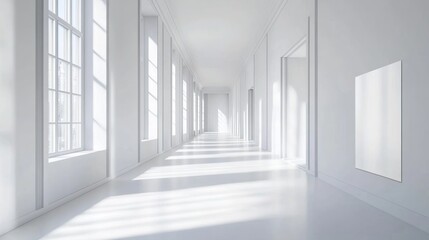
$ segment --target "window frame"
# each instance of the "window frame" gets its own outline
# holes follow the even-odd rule
[[[182,134],[184,135],[188,134],[188,111],[188,82],[184,79],[186,78],[182,77],[182,116]]]
[[[172,126],[171,133],[172,137],[176,137],[178,135],[177,132],[177,94],[177,73],[178,69],[177,58],[174,48],[171,52],[172,56],[171,67],[171,128]]]
[[[85,96],[86,95],[85,88],[86,83],[85,74],[85,22],[85,0],[76,0],[80,2],[80,30],[73,26],[72,4],[73,0],[68,0],[68,13],[69,23],[58,15],[58,0],[52,0],[54,3],[55,12],[52,12],[49,7],[51,0],[45,0],[46,7],[45,7],[47,14],[43,15],[46,19],[45,29],[47,29],[45,37],[47,42],[47,47],[43,52],[47,60],[47,70],[44,77],[46,82],[49,82],[49,59],[52,57],[55,63],[53,76],[54,74],[55,89],[51,89],[47,83],[44,89],[47,96],[50,91],[55,92],[55,114],[53,123],[50,121],[49,116],[50,112],[49,107],[49,98],[47,102],[47,118],[45,121],[47,125],[48,139],[49,139],[50,132],[49,128],[52,123],[55,127],[54,139],[55,138],[54,152],[50,153],[47,149],[48,158],[52,158],[65,155],[83,151],[85,150],[85,131],[86,133],[85,112],[86,105]],[[58,47],[59,39],[59,32],[58,30],[60,25],[69,31],[68,42],[69,47],[68,60],[63,59],[59,57]],[[69,121],[59,123],[58,107],[59,99],[58,93],[64,93],[69,95],[69,106],[70,110],[69,115]],[[59,90],[58,86],[59,80],[58,68],[59,66],[59,61],[63,61],[69,65],[69,91]],[[60,124],[65,124],[69,125],[69,150],[62,151],[58,151],[59,129]],[[73,139],[72,129],[74,124],[81,124],[80,148],[72,149]],[[80,65],[73,62],[73,34],[80,38]],[[80,118],[80,122],[73,122],[73,96],[79,96],[81,101]],[[49,23],[50,19],[54,20],[54,30],[55,34],[53,38],[55,41],[55,55],[52,55],[49,51],[49,38],[50,34]],[[74,67],[80,70],[80,94],[74,93],[73,88],[73,69]]]

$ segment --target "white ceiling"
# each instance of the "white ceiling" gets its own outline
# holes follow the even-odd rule
[[[184,45],[191,58],[194,69],[199,78],[200,83],[205,87],[227,87],[232,85],[233,81],[237,78],[241,71],[245,61],[257,40],[258,36],[263,30],[281,0],[166,0],[168,6]]]

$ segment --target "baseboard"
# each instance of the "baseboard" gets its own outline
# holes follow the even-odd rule
[[[165,155],[167,155],[183,146],[183,144],[187,143],[188,142],[183,142],[178,145],[167,150],[161,153],[156,154],[141,161],[137,163],[118,172],[118,173],[111,177],[111,179],[114,179],[119,177],[142,165],[145,164],[146,164],[156,159]]]
[[[49,212],[72,200],[77,198],[88,192],[89,192],[110,181],[110,179],[109,178],[105,178],[91,185],[77,191],[51,204],[40,209],[36,210],[17,219],[11,224],[7,226],[4,232],[0,233],[0,237],[15,229],[16,228],[21,226]]]
[[[429,217],[423,215],[413,211],[407,208],[387,200],[379,197],[364,190],[346,183],[336,178],[319,171],[318,176],[320,179],[361,200],[367,203],[372,206],[377,208],[409,224],[414,226],[419,229],[428,233],[429,233]]]
[[[140,162],[124,169],[114,176],[103,179],[91,185],[86,187],[63,198],[51,204],[50,205],[34,211],[15,220],[10,224],[3,229],[5,231],[0,231],[0,237],[17,228],[35,219],[36,218],[41,216],[63,205],[68,202],[73,200],[81,196],[86,193],[91,191],[108,182],[124,174],[125,174],[141,165],[146,164],[160,157],[163,157],[178,149],[188,142],[192,140],[193,139],[183,142],[176,146],[162,153],[157,154],[145,161]]]

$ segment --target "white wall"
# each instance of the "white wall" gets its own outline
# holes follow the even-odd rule
[[[42,11],[44,7],[43,1],[16,0],[0,2],[0,9],[0,144],[0,194],[2,198],[2,203],[0,207],[0,234],[17,226],[53,208],[69,197],[79,193],[106,178],[106,90],[107,86],[105,62],[93,59],[92,51],[96,51],[101,56],[105,56],[105,47],[102,35],[92,34],[92,21],[101,21],[106,10],[104,5],[98,0],[94,0],[96,6],[92,8],[92,2],[88,1],[86,10],[88,14],[87,39],[98,43],[97,48],[90,44],[85,59],[88,65],[86,70],[89,84],[85,88],[88,103],[85,112],[88,127],[86,133],[84,154],[67,155],[61,158],[49,159],[47,155],[47,140],[43,135],[48,132],[43,123],[44,115],[42,105],[48,103],[41,97],[44,90],[43,73],[47,67],[43,62],[42,46],[46,46],[47,42],[43,40],[43,18]],[[96,76],[100,85],[105,85],[100,88],[95,83]],[[93,125],[96,119],[100,125]],[[99,22],[102,26],[107,22]]]
[[[87,126],[85,136],[85,151],[53,158],[47,158],[46,129],[42,131],[44,113],[41,106],[47,99],[42,99],[43,83],[43,60],[41,46],[47,44],[43,39],[42,17],[43,4],[43,0],[34,1],[26,0],[5,0],[0,3],[0,153],[0,194],[2,198],[0,206],[0,234],[28,221],[108,180],[107,175],[114,177],[139,164],[139,151],[149,152],[156,148],[157,143],[139,146],[139,27],[139,0],[109,1],[95,0],[93,5],[87,0],[86,12],[88,23],[86,27],[86,45],[85,62],[86,74],[85,93],[88,104],[85,108],[85,122]],[[169,47],[162,42],[159,51],[159,72],[160,90],[170,74],[163,67],[164,52],[168,56]],[[187,74],[188,85],[189,123],[192,127],[192,105],[193,73],[189,70]],[[164,121],[162,109],[165,109],[162,95],[171,93],[159,91],[159,126]],[[163,39],[165,24],[160,20],[157,28],[158,38]],[[158,127],[161,145],[165,135],[162,127]],[[181,102],[181,82],[178,86],[178,101]],[[106,147],[110,147],[109,156],[110,161],[108,164]],[[181,134],[181,119],[178,120],[179,134]],[[179,102],[178,117],[180,118],[182,109]],[[178,56],[181,70],[183,57]],[[110,69],[107,73],[107,61]],[[171,127],[171,118],[167,124]],[[108,36],[104,35],[107,29]],[[191,126],[188,131],[191,135]]]
[[[206,101],[205,102],[205,116],[206,114],[205,120],[206,132],[220,132],[224,133],[228,132],[229,107],[229,94],[205,94]]]
[[[191,121],[190,123],[191,117],[191,113],[192,115],[191,108],[191,99],[190,95],[191,91],[190,85],[191,86],[192,79],[190,75],[189,69],[187,67],[183,67],[182,74],[183,79],[182,80],[186,81],[187,89],[186,88],[187,96],[187,104],[186,108],[187,108],[186,122],[185,123],[181,122],[184,124],[186,124],[187,128],[187,132],[185,133],[182,126],[183,139],[183,142],[185,142],[189,140],[190,139],[191,127]],[[182,83],[182,89],[184,87]],[[183,108],[182,111],[183,113]]]
[[[171,35],[166,27],[164,25],[163,30],[163,89],[162,87],[163,95],[163,99],[164,103],[163,108],[163,127],[162,125],[163,133],[163,150],[165,151],[171,149],[172,143],[172,114],[171,87],[171,66],[172,60],[171,56],[172,46],[172,42]]]
[[[288,56],[285,60],[285,69],[283,82],[285,86],[283,90],[286,94],[286,101],[282,110],[285,114],[284,119],[284,143],[282,152],[283,156],[300,165],[306,165],[307,158],[308,122],[308,60],[306,57],[296,57]],[[307,47],[307,44],[302,47]]]
[[[254,86],[255,94],[255,142],[263,148],[269,150],[277,154],[281,153],[281,58],[301,40],[310,33],[311,50],[315,51],[313,47],[315,27],[314,24],[314,7],[315,5],[313,0],[290,0],[284,2],[283,6],[261,40],[259,46],[251,54],[246,65],[242,70],[243,74],[238,78],[233,88],[234,98],[233,108],[235,106],[234,122],[236,122],[235,130],[240,137],[246,139],[247,137],[247,124],[248,90]],[[312,117],[310,127],[311,136],[310,147],[311,158],[310,159],[310,172],[314,173],[316,168],[315,163],[315,150],[314,146],[315,142],[315,116],[314,118],[315,108],[313,103],[310,116]],[[315,64],[311,64],[310,71],[310,103],[315,101],[315,95],[314,91],[315,85]]]
[[[429,163],[427,159],[429,116],[426,105],[429,100],[428,90],[429,86],[428,76],[429,46],[429,17],[427,13],[429,2],[424,0],[400,1],[381,0],[377,1],[364,0],[358,1],[324,0],[319,2],[319,132],[318,145],[319,173],[322,178],[374,205],[396,216],[429,232],[429,193],[427,185],[429,178]],[[355,168],[355,101],[355,77],[362,74],[402,59],[402,184]]]
[[[268,118],[268,143],[269,149],[275,153],[279,154],[281,150],[280,141],[281,143],[281,137],[279,129],[281,128],[281,111],[280,107],[281,97],[281,63],[280,59],[297,43],[308,34],[308,17],[310,14],[310,1],[289,0],[268,33]]]
[[[155,81],[149,75],[149,66],[153,66],[156,65],[155,75],[156,81],[161,82],[162,78],[160,73],[162,68],[158,58],[162,49],[159,43],[160,35],[158,31],[160,23],[157,16],[152,15],[146,16],[141,12],[140,25],[140,45],[141,43],[140,52],[140,103],[140,122],[139,120],[140,128],[140,162],[144,162],[149,160],[158,154],[159,142],[159,131],[157,138],[149,137],[149,116],[147,112],[150,106],[145,103],[149,101],[149,97],[146,92],[146,88],[149,88],[149,81]],[[149,45],[152,40],[156,47],[156,53],[152,58],[156,56],[156,60],[152,59],[149,59]],[[162,116],[159,107],[162,102],[159,95],[158,98],[157,112],[157,116]],[[159,120],[155,122],[159,125]],[[144,12],[145,8],[140,10]],[[150,51],[155,51],[155,49],[151,49]],[[151,62],[155,60],[155,64]],[[161,92],[159,88],[157,92]]]
[[[85,1],[86,20],[85,37],[85,106],[85,151],[73,154],[50,158],[45,157],[44,162],[44,177],[43,188],[44,192],[43,199],[46,206],[53,204],[68,196],[95,184],[107,178],[107,159],[106,146],[107,140],[106,136],[107,128],[107,90],[108,86],[106,73],[107,69],[107,60],[106,37],[107,22],[106,15],[107,7],[105,2],[101,0]]]
[[[263,150],[267,150],[267,37],[265,36],[261,44],[255,54],[255,143],[259,145]]]
[[[0,2],[0,125],[0,194],[2,198],[0,206],[0,234],[13,226],[18,219],[34,211],[36,207],[36,107],[36,33],[35,29],[36,11],[36,0],[6,0]]]
[[[113,177],[138,163],[138,145],[139,141],[138,110],[138,82],[139,78],[138,71],[138,56],[139,50],[138,39],[138,27],[139,15],[138,0],[126,0],[122,1],[109,1],[109,47],[109,78],[111,86],[110,95],[110,111],[109,115],[110,123],[110,172]]]
[[[172,127],[175,126],[176,133],[174,135],[172,131],[172,137],[171,141],[172,147],[174,147],[180,144],[182,140],[182,112],[183,114],[182,105],[182,101],[183,103],[182,96],[182,62],[180,56],[175,47],[173,47],[172,64],[175,64],[175,100],[174,104],[175,110],[175,114],[173,114],[173,107],[171,112],[172,116],[172,122],[171,123]],[[172,91],[173,94],[173,88]],[[173,120],[174,116],[174,122]]]

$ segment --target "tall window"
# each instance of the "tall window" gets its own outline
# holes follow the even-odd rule
[[[199,134],[201,127],[200,125],[201,121],[201,104],[200,93],[198,93],[197,100],[197,111],[198,117],[197,115],[198,126],[197,130]]]
[[[204,131],[205,127],[205,98],[204,96],[206,95],[202,94],[202,119],[201,123],[202,121],[202,126],[201,130]]]
[[[196,135],[197,127],[197,103],[195,87],[195,83],[194,83],[193,100],[193,127],[194,135]]]
[[[188,105],[187,88],[187,83],[184,79],[183,82],[183,134],[187,134],[188,130],[188,110]]]
[[[143,30],[144,34],[144,53],[145,63],[144,70],[145,68],[144,88],[144,92],[143,96],[144,100],[144,131],[143,133],[144,139],[153,140],[158,138],[158,66],[158,40],[157,36],[158,34],[157,30],[158,26],[157,17],[144,17],[144,26]]]
[[[48,149],[51,156],[78,151],[83,149],[83,109],[82,58],[82,45],[83,41],[82,24],[82,0],[49,0],[48,29],[48,84],[49,126]]]
[[[175,136],[176,134],[176,65],[173,59],[172,70],[172,108],[172,135]]]

